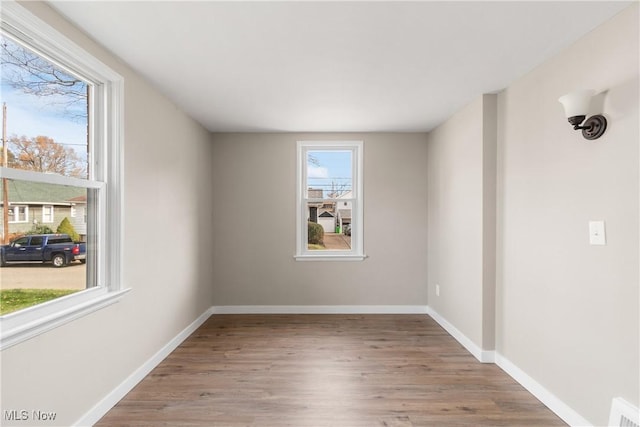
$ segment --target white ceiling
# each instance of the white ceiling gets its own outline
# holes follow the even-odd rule
[[[212,131],[428,131],[480,94],[499,91],[627,6],[632,2],[597,1],[468,2],[239,2],[107,1],[103,2],[53,1],[52,6],[151,81],[186,112]]]

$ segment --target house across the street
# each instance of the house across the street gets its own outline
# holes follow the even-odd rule
[[[14,180],[8,180],[8,209],[9,217],[7,235],[24,234],[39,225],[45,225],[55,231],[65,217],[69,219],[75,230],[80,236],[81,240],[86,240],[86,221],[87,189],[42,183]],[[5,232],[3,221],[0,221],[0,232],[3,237]],[[0,199],[0,214],[3,214],[4,205]]]

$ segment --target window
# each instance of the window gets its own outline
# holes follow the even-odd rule
[[[54,207],[51,205],[44,205],[42,208],[42,222],[45,223],[53,223],[54,221]]]
[[[2,221],[1,238],[7,240],[26,234],[33,234],[32,241],[69,217],[73,217],[70,207],[79,201],[83,204],[83,216],[87,220],[73,223],[86,246],[86,258],[73,260],[74,265],[66,267],[77,276],[77,288],[49,300],[44,304],[33,302],[24,307],[7,307],[12,292],[55,287],[53,276],[58,269],[41,269],[43,274],[30,274],[31,281],[25,284],[9,283],[9,276],[3,278],[0,288],[0,349],[6,348],[117,301],[127,290],[122,288],[121,272],[122,234],[121,220],[122,192],[123,78],[15,2],[6,2],[1,9],[2,95],[9,111],[8,122],[7,155],[0,164],[0,177],[2,181],[2,208],[7,207],[10,221]],[[42,207],[42,222],[51,225],[41,226],[35,217],[30,222],[27,202]],[[28,129],[19,128],[17,114],[30,114]],[[58,132],[52,122],[65,119],[68,125],[67,132]],[[70,137],[73,120],[83,132],[77,140]],[[24,257],[41,256],[39,252],[26,250]]]
[[[8,219],[10,223],[27,223],[29,216],[29,211],[28,206],[17,205],[15,206],[9,206],[8,213]]]
[[[297,246],[295,259],[300,260],[362,260],[366,257],[363,250],[363,145],[362,141],[350,142],[319,142],[299,141],[297,147]]]
[[[29,241],[29,246],[41,247],[44,239],[40,236],[32,236],[30,242]]]

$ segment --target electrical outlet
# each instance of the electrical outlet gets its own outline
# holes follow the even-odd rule
[[[436,284],[435,286],[436,296],[440,296],[440,288],[439,284]]]

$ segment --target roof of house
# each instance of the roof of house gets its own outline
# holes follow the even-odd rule
[[[338,209],[339,214],[341,218],[351,218],[352,214],[352,210],[350,209]]]
[[[76,202],[86,202],[87,189],[82,188],[51,184],[7,179],[8,189],[8,199],[11,204],[40,204],[63,205],[70,205]]]

